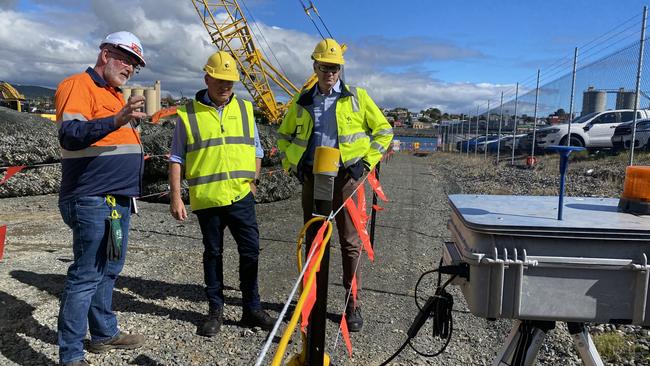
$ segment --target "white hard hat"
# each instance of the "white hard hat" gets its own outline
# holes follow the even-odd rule
[[[137,58],[140,62],[141,66],[146,66],[146,63],[144,59],[142,45],[139,39],[133,34],[127,31],[119,31],[107,35],[100,45],[100,49],[104,44],[110,44],[128,52]]]

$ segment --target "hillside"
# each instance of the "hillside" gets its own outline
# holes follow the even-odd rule
[[[29,85],[16,85],[12,85],[22,94],[28,99],[47,97],[53,98],[56,90],[51,88]]]

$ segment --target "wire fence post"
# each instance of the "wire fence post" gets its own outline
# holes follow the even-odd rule
[[[479,129],[479,107],[477,104],[476,119],[476,131],[475,144],[474,142],[475,147],[474,155],[476,158],[477,154],[478,147]]]
[[[460,128],[460,136],[463,136],[463,137],[459,137],[459,141],[461,141],[460,145],[458,149],[459,153],[462,153],[462,140],[460,140],[464,137],[464,124],[462,113],[461,113],[460,117],[459,117],[461,125]],[[458,143],[457,144],[458,146]]]
[[[574,100],[575,86],[576,72],[578,52],[578,47],[575,47],[574,54],[572,80],[570,100],[569,118],[568,129],[566,145],[571,147],[571,126],[573,118],[573,108]]]
[[[647,6],[644,6],[641,33],[641,37],[639,49],[639,54],[637,70],[635,96],[634,113],[632,125],[632,136],[630,144],[629,166],[634,165],[634,151],[636,143],[636,138],[637,116],[639,103],[639,99],[641,76],[642,69],[643,63],[643,59],[645,36],[645,32],[647,16]]]
[[[468,112],[467,115],[467,138],[465,139],[465,143],[467,146],[467,150],[465,156],[466,154],[469,158],[469,141],[472,137],[472,112]],[[461,151],[462,149],[462,143],[461,145]]]
[[[531,163],[534,161],[535,153],[536,134],[537,124],[538,99],[539,95],[540,68],[538,69],[537,72],[536,93],[535,97],[534,114],[534,122],[533,127],[532,138],[531,155],[532,159]]]
[[[513,127],[512,136],[512,146],[511,151],[512,149],[511,158],[511,165],[514,165],[514,161],[516,145],[517,120],[518,97],[518,87],[519,83],[517,81],[516,86],[515,100],[514,115]]]
[[[503,111],[503,96],[504,94],[502,90],[501,94],[500,107],[500,114],[498,128],[498,137],[497,146],[496,165],[498,165],[499,164],[500,152],[501,137],[502,131],[501,132],[502,127]]]
[[[487,105],[486,124],[486,130],[485,139],[484,144],[485,142],[484,149],[484,159],[488,158],[487,157],[488,143],[489,125],[490,109],[490,102],[488,99]]]

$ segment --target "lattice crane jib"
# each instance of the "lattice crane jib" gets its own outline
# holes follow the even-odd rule
[[[191,0],[194,6],[214,44],[218,49],[231,53],[237,61],[240,70],[242,74],[242,83],[251,95],[255,103],[267,119],[272,122],[277,122],[281,119],[286,107],[279,105],[271,88],[271,81],[286,93],[289,98],[299,91],[289,80],[266,60],[256,46],[248,23],[237,1],[231,0],[214,1],[200,0]]]
[[[8,82],[0,81],[0,100],[7,102],[11,108],[15,109],[20,112],[22,109],[21,102],[25,100],[25,97],[19,92],[10,84]]]

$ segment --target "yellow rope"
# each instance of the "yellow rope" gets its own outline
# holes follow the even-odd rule
[[[309,292],[303,290],[285,331],[280,341],[271,364],[273,366],[277,366],[281,365],[282,359],[291,336],[295,330],[297,324],[303,307]],[[305,236],[308,229],[313,223],[321,221],[326,221],[327,217],[314,217],[306,223],[300,233],[298,240],[298,262],[299,272],[302,272],[302,264],[301,247]],[[323,239],[323,243],[317,256],[314,263],[315,269],[319,267],[324,254],[332,232],[332,224],[328,221],[328,226],[325,235]],[[306,288],[311,288],[316,276],[317,271],[312,271],[307,279]],[[303,335],[303,353],[305,343]]]

